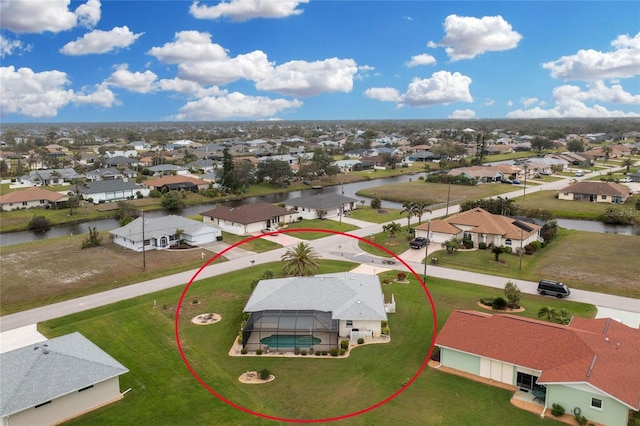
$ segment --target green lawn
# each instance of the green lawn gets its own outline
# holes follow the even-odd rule
[[[344,232],[352,231],[359,228],[356,226],[345,223],[340,223],[339,221],[331,220],[311,219],[313,220],[304,220],[299,222],[288,224],[286,229],[299,229],[304,228],[323,229]],[[306,240],[312,240],[334,235],[330,233],[316,232],[295,232],[295,233],[288,234],[294,237]]]
[[[348,215],[352,218],[373,223],[384,223],[392,221],[397,221],[407,217],[405,214],[401,214],[399,209],[385,208],[384,206],[380,209],[376,209],[367,206],[363,207],[359,207],[355,210],[351,211]]]
[[[370,345],[354,349],[349,358],[314,357],[277,358],[252,356],[229,357],[228,352],[237,335],[244,305],[250,292],[249,283],[269,267],[276,271],[279,263],[257,266],[244,274],[233,273],[193,283],[184,300],[199,299],[200,305],[184,303],[180,315],[180,341],[190,365],[205,384],[221,396],[246,409],[278,417],[297,419],[333,418],[365,409],[393,395],[407,378],[413,377],[422,367],[428,353],[434,329],[433,315],[425,292],[412,276],[409,284],[395,284],[382,286],[388,301],[393,294],[398,305],[398,312],[389,316],[392,342],[382,345]],[[132,389],[123,400],[71,421],[67,424],[162,424],[271,425],[273,421],[260,419],[225,404],[204,389],[189,372],[178,352],[174,336],[174,314],[182,288],[175,288],[40,324],[40,331],[49,337],[79,331],[130,369],[121,379],[121,389]],[[389,402],[370,412],[344,420],[340,424],[357,425],[379,425],[384,418],[391,424],[493,425],[503,423],[507,417],[510,424],[531,425],[554,422],[516,408],[509,403],[510,392],[426,368],[406,390]],[[438,329],[453,309],[480,309],[475,302],[480,298],[500,295],[502,291],[462,283],[433,279],[427,283],[436,308]],[[521,298],[525,311],[519,315],[534,317],[541,306],[548,305],[558,310],[564,307],[574,314],[590,317],[594,315],[594,306],[526,295]],[[274,382],[264,385],[241,385],[237,379],[243,372],[268,368],[277,378]],[[193,325],[189,318],[204,312],[216,312],[222,316],[222,321],[208,326]],[[356,265],[345,262],[323,262],[322,273],[347,270]]]
[[[281,245],[261,238],[256,238],[241,245],[242,249],[258,253],[260,253],[268,251],[282,247]],[[248,238],[247,236],[241,236],[225,232],[222,232],[222,241],[228,244],[232,245]]]

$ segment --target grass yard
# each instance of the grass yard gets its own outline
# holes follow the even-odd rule
[[[590,220],[599,220],[608,208],[629,209],[634,212],[636,201],[640,195],[631,196],[624,205],[604,203],[581,202],[577,201],[562,200],[556,199],[557,191],[540,191],[531,194],[527,194],[524,201],[521,197],[514,198],[517,206],[534,209],[542,209],[552,211],[557,218],[583,219]]]
[[[422,180],[417,180],[409,182],[386,185],[364,189],[357,192],[357,195],[369,197],[378,197],[383,200],[387,200],[396,202],[415,201],[424,201],[432,205],[446,203],[448,196],[451,204],[457,204],[464,200],[471,200],[490,197],[513,191],[514,187],[511,185],[499,184],[484,184],[472,186],[464,185],[450,185],[450,195],[448,195],[449,189],[449,185],[436,183],[427,183]]]
[[[123,248],[111,242],[107,233],[102,231],[103,246],[81,250],[81,244],[88,237],[84,235],[70,236],[4,247],[0,247],[2,266],[0,270],[0,280],[2,287],[0,294],[0,313],[4,315],[107,290],[167,275],[198,268],[203,264],[201,249],[185,250],[150,250],[145,253],[147,269],[143,270],[143,255]],[[215,262],[226,261],[223,257]]]
[[[349,213],[349,217],[355,219],[373,223],[384,223],[392,221],[396,221],[406,218],[406,214],[401,214],[399,209],[385,208],[383,205],[381,209],[376,209],[366,206],[364,207],[359,207],[355,210],[353,210]]]
[[[278,263],[260,266],[243,275],[235,273],[197,282],[189,289],[186,300],[199,299],[200,305],[184,304],[180,318],[180,337],[187,359],[200,378],[219,395],[246,409],[278,417],[307,420],[340,416],[365,409],[394,394],[405,380],[415,375],[426,359],[434,327],[433,318],[426,294],[412,276],[409,284],[395,284],[382,286],[388,300],[393,293],[398,305],[398,313],[389,315],[392,339],[389,344],[356,347],[348,358],[304,356],[281,358],[251,356],[229,357],[228,352],[237,335],[244,305],[250,293],[250,281],[260,276],[266,268],[278,270]],[[174,338],[174,312],[182,288],[175,288],[40,324],[40,331],[51,337],[79,331],[131,370],[120,378],[122,390],[131,389],[123,400],[71,421],[69,425],[118,424],[161,424],[272,425],[273,421],[258,418],[225,404],[201,387],[182,362]],[[406,390],[391,401],[370,412],[341,421],[345,425],[416,424],[458,425],[463,424],[493,425],[503,423],[506,418],[514,425],[560,424],[516,408],[509,403],[510,392],[444,373],[427,367]],[[434,279],[429,282],[440,328],[453,309],[480,309],[475,302],[481,297],[498,296],[502,291],[461,283]],[[519,315],[534,317],[543,304],[558,310],[564,307],[576,314],[591,317],[594,313],[593,306],[535,296],[523,295],[522,304],[527,310]],[[243,385],[237,379],[243,372],[268,368],[277,378],[266,385]],[[193,325],[189,318],[207,311],[222,315],[221,322],[207,326]],[[354,264],[333,261],[323,262],[322,273],[351,269]]]
[[[299,222],[288,224],[286,229],[297,229],[306,228],[323,229],[344,232],[352,231],[359,228],[356,226],[345,223],[340,223],[339,221],[331,220],[311,219],[313,220],[304,220]],[[288,234],[294,237],[306,240],[313,240],[333,235],[329,233],[315,232],[295,232],[295,233]]]
[[[635,298],[640,298],[640,290],[637,237],[617,234],[598,234],[596,241],[590,232],[560,229],[553,241],[546,247],[532,255],[525,255],[522,259],[522,270],[519,269],[520,258],[513,254],[500,254],[499,263],[494,262],[494,254],[487,250],[462,251],[450,256],[443,251],[437,252],[431,256],[439,258],[439,266],[444,267],[532,281],[538,281],[541,277],[562,281],[574,288]],[[597,249],[592,246],[597,243]]]
[[[276,249],[282,247],[281,245],[261,238],[257,238],[242,244],[241,249],[259,253],[260,253]],[[232,245],[244,240],[248,237],[229,233],[222,231],[222,237],[223,237],[222,241],[228,244]]]

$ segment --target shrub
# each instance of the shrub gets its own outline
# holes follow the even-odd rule
[[[578,414],[579,415],[574,415],[574,420],[579,424],[577,425],[583,426],[587,425],[588,421],[586,417]]]
[[[481,298],[480,301],[483,305],[490,306],[492,306],[494,301],[494,298]]]
[[[340,349],[339,354],[340,355],[342,356],[345,355],[346,351],[345,349]]]
[[[530,255],[534,253],[535,251],[535,250],[531,244],[527,244],[524,248],[526,254]]]
[[[340,347],[344,349],[347,349],[349,346],[349,341],[347,340],[342,340],[340,343]]]
[[[504,298],[500,297],[498,297],[493,300],[492,307],[492,309],[497,310],[505,310],[507,307],[507,302]]]
[[[256,355],[262,355],[262,349],[257,349],[256,351]]]
[[[326,351],[322,351],[322,355],[324,356],[328,355],[328,352]]]
[[[513,251],[512,247],[508,246],[503,246],[502,248],[502,252],[504,253],[511,254]]]
[[[372,209],[380,209],[381,207],[381,199],[377,197],[372,198],[370,205]]]
[[[565,408],[561,405],[557,403],[553,403],[551,412],[553,416],[558,417],[560,417],[564,415],[565,413]]]
[[[381,327],[383,327],[383,328],[388,326],[388,321],[384,320],[382,321],[381,322]]]
[[[336,348],[332,348],[330,351],[331,356],[335,357],[338,356],[338,349]]]
[[[358,338],[357,342],[358,344],[362,344],[364,343],[364,339],[362,338]]]
[[[508,281],[505,286],[504,292],[510,308],[515,309],[520,308],[519,304],[521,296],[521,292],[519,288],[514,282]]]
[[[533,246],[534,250],[535,251],[536,251],[540,250],[541,246],[541,243],[539,241],[535,240],[530,243]]]
[[[102,243],[103,238],[97,230],[96,227],[89,227],[89,236],[83,242],[81,246],[82,249],[100,246]]]
[[[381,330],[381,334],[383,335],[387,335],[387,337],[390,333],[390,328],[388,327],[382,327]]]
[[[301,351],[299,347],[295,347],[294,350],[294,354],[298,355],[302,352]]]
[[[149,196],[149,197],[154,198],[161,198],[162,196],[161,192],[159,190],[155,189],[154,189],[150,191]]]
[[[463,239],[462,243],[465,248],[468,249],[472,249],[474,246],[474,244],[472,240],[470,239]]]
[[[29,224],[29,229],[32,230],[45,230],[50,228],[50,222],[45,216],[41,215],[34,215],[30,221]]]
[[[481,250],[486,250],[487,246],[487,243],[485,242],[481,242],[478,244],[478,248]]]
[[[265,380],[270,379],[268,378],[272,375],[271,374],[269,370],[265,368],[265,369],[260,370],[258,373],[260,379]]]
[[[322,355],[322,352],[321,351],[317,351],[316,350],[315,355],[318,356]]]
[[[301,350],[300,353],[300,355],[305,356],[307,355],[307,351],[305,350]]]
[[[245,348],[244,347],[241,351],[241,354],[247,354],[248,352],[249,351]]]
[[[406,273],[403,272],[399,272],[397,275],[398,282],[399,281],[404,281],[406,277]]]

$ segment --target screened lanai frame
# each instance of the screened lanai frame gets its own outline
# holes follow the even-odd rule
[[[338,348],[339,321],[331,318],[333,313],[313,310],[266,310],[251,313],[242,332],[243,342],[243,347],[249,351],[257,350],[283,352],[294,351],[295,347],[306,350],[323,351],[329,351],[333,348]],[[301,340],[294,345],[279,346],[277,342],[269,344],[260,343],[264,339],[274,335],[285,336],[295,336],[294,339]],[[320,343],[312,344],[313,338],[320,339]]]

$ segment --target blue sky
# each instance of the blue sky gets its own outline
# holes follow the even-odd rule
[[[57,0],[0,0],[0,119],[4,122],[79,122],[162,121],[428,119],[606,117],[640,116],[640,7],[636,1],[541,2],[508,1],[360,1],[290,0],[165,1]]]

